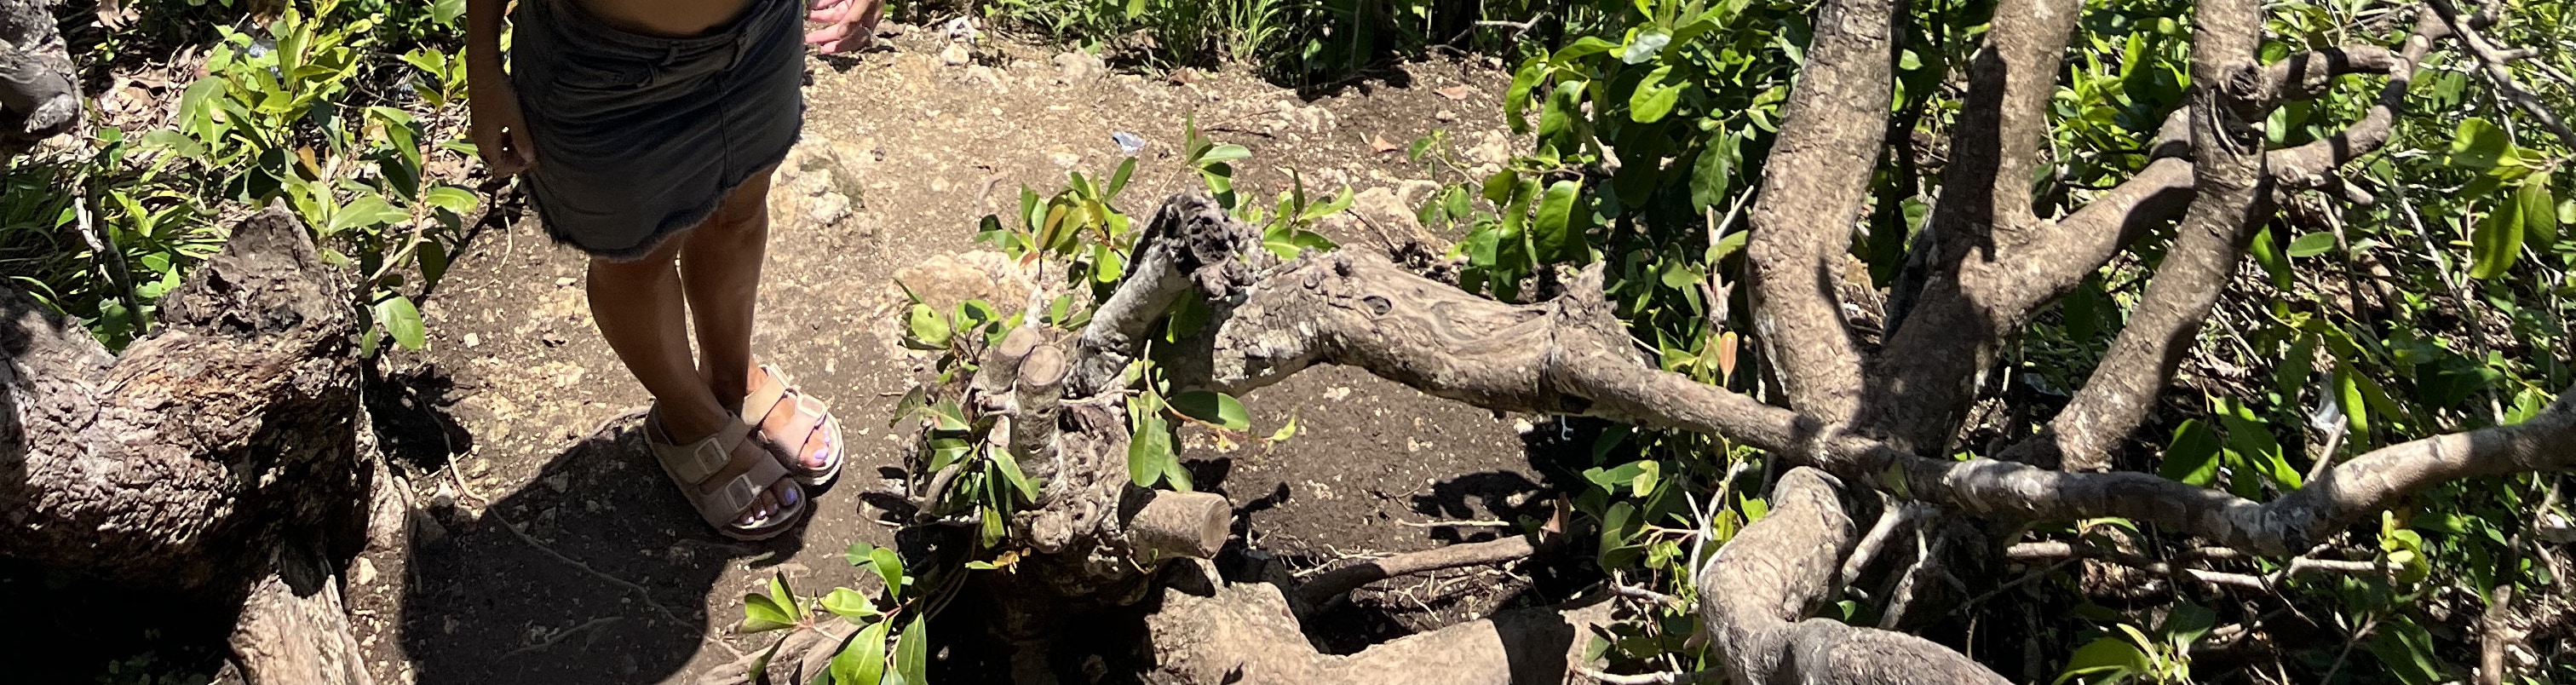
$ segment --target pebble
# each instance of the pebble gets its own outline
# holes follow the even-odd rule
[[[942,63],[948,66],[963,66],[971,61],[972,53],[962,44],[952,44],[941,51],[940,56]]]
[[[481,344],[481,340],[478,334],[472,333],[467,333],[463,339],[465,345],[470,348],[477,347]]]
[[[371,561],[362,557],[357,560],[350,579],[353,584],[362,586],[370,584],[377,578],[377,571]]]

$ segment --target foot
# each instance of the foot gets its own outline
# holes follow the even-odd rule
[[[727,534],[737,536],[770,527],[785,513],[794,511],[803,500],[803,490],[790,478],[778,477],[745,506],[734,512],[724,525],[733,529]],[[726,465],[695,483],[679,483],[694,493],[693,504],[704,501],[741,477],[777,460],[765,448],[751,439],[733,441]],[[718,417],[712,420],[700,417],[693,421],[662,413],[658,406],[648,426],[658,449],[677,449],[669,446],[689,446],[711,438],[720,430],[742,430],[730,417]]]
[[[753,440],[785,459],[799,475],[824,473],[837,465],[841,447],[836,423],[824,403],[793,387],[792,381],[764,366],[754,366],[747,381],[746,406],[737,411],[745,414],[744,423],[752,423],[751,412],[760,412]],[[749,406],[768,399],[768,407]]]

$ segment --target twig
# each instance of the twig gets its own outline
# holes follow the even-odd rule
[[[1717,670],[1687,673],[1665,672],[1631,675],[1612,674],[1586,667],[1578,667],[1577,671],[1584,676],[1602,683],[1613,685],[1681,685],[1685,684],[1718,682],[1723,679],[1723,674]]]
[[[501,655],[500,659],[507,659],[522,654],[550,648],[570,635],[613,622],[622,618],[617,616],[603,616],[573,627],[558,631],[537,643],[509,651]]]
[[[1435,520],[1423,522],[1397,521],[1400,525],[1423,528],[1468,527],[1493,528],[1506,528],[1517,527],[1514,523],[1492,520]]]
[[[656,601],[648,589],[634,582],[600,571],[582,562],[563,555],[520,530],[518,525],[495,513],[492,518],[500,523],[500,527],[530,546],[563,563],[633,593],[641,599],[645,605],[653,609],[677,625],[691,625],[691,622],[682,620],[676,613]]]
[[[1319,575],[1297,588],[1298,596],[1310,606],[1321,605],[1352,590],[1376,581],[1402,576],[1467,566],[1505,562],[1530,556],[1537,550],[1527,536],[1517,535],[1484,542],[1456,544],[1425,551],[1401,554],[1341,567]]]
[[[1613,584],[1612,591],[1619,596],[1648,601],[1669,607],[1681,607],[1684,603],[1677,597],[1662,593],[1640,586],[1625,584]]]
[[[2571,131],[2544,102],[2513,78],[2506,66],[2511,56],[2487,40],[2476,28],[2484,18],[2491,21],[2492,17],[2463,17],[2450,0],[2431,0],[2428,4],[2459,37],[2481,63],[2483,75],[2512,102],[2522,108],[2565,143],[2576,146],[2576,131]]]

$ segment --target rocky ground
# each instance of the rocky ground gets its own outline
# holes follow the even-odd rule
[[[891,530],[872,521],[854,492],[899,476],[907,436],[885,420],[929,360],[895,344],[900,280],[937,306],[969,298],[1015,301],[1029,278],[970,241],[980,215],[1015,208],[1020,186],[1051,194],[1072,170],[1104,175],[1126,156],[1111,134],[1126,131],[1147,142],[1120,208],[1144,216],[1167,194],[1199,183],[1180,167],[1185,121],[1255,152],[1239,174],[1247,199],[1283,191],[1290,168],[1318,191],[1349,185],[1361,201],[1324,231],[1349,246],[1447,245],[1411,220],[1412,208],[1432,188],[1498,162],[1513,143],[1498,116],[1507,75],[1489,62],[1424,61],[1331,92],[1300,94],[1240,73],[1121,74],[1086,56],[990,39],[972,46],[920,31],[858,58],[809,58],[807,138],[780,174],[756,349],[835,407],[850,434],[854,461],[802,529],[764,544],[732,544],[701,525],[646,455],[631,414],[648,400],[595,335],[580,286],[584,257],[548,243],[530,222],[476,237],[423,308],[433,339],[427,350],[389,354],[378,428],[429,521],[411,549],[370,553],[348,572],[352,605],[381,683],[621,683],[685,681],[732,665],[764,643],[731,634],[743,594],[777,573],[808,594],[856,581],[841,551],[852,542],[890,543]],[[1226,493],[1239,508],[1235,546],[1307,566],[1493,536],[1494,528],[1425,525],[1433,521],[1514,520],[1553,499],[1527,451],[1555,431],[1439,400],[1349,369],[1322,369],[1245,398],[1261,436],[1294,418],[1303,432],[1279,445],[1240,447],[1187,438],[1183,447],[1201,486]],[[1475,616],[1520,599],[1539,570],[1512,566],[1414,579],[1362,593],[1323,642],[1335,649]],[[933,628],[947,681],[978,682],[990,677],[972,653],[987,644],[971,621],[945,620]],[[1063,658],[1070,682],[1135,680],[1103,665],[1119,657],[1073,650]],[[1446,131],[1447,153],[1414,163],[1402,148],[1435,131]]]

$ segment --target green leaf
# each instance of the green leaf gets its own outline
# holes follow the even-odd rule
[[[1205,391],[1192,391],[1170,397],[1169,404],[1174,410],[1185,416],[1222,427],[1228,430],[1245,431],[1250,429],[1247,411],[1239,401],[1227,394]]]
[[[1035,502],[1039,494],[1036,484],[1026,477],[1018,465],[1016,458],[1004,451],[997,451],[992,454],[994,464],[1004,477],[1021,495],[1024,501]]]
[[[927,651],[928,644],[924,629],[925,620],[916,618],[906,624],[895,650],[895,669],[907,683],[918,684],[926,683]]]
[[[773,574],[769,581],[770,597],[776,605],[784,608],[792,619],[801,620],[805,617],[805,610],[797,601],[795,596],[790,590],[786,582],[783,572]]]
[[[1694,163],[1690,182],[1692,207],[1695,212],[1703,212],[1724,200],[1731,189],[1733,169],[1740,156],[1740,138],[1731,131],[1716,134]]]
[[[2490,168],[2504,162],[2512,153],[2509,139],[2503,130],[2483,118],[2470,117],[2463,120],[2458,126],[2448,154],[2444,158],[2444,163],[2452,166],[2481,169]]]
[[[2480,280],[2492,279],[2507,273],[2518,257],[2524,242],[2522,235],[2525,223],[2521,215],[2522,202],[2508,201],[2494,204],[2486,216],[2473,225],[2470,238],[2472,263],[2469,275]]]
[[[847,643],[832,661],[829,669],[837,685],[876,685],[884,678],[888,623],[882,621],[867,626]]]
[[[1576,223],[1575,207],[1580,190],[1579,182],[1571,180],[1559,180],[1548,187],[1539,204],[1532,236],[1538,259],[1542,261],[1574,261],[1580,259],[1585,248],[1583,237],[1584,228]]]
[[[2263,470],[2268,477],[2285,491],[2299,488],[2303,479],[2302,474],[2289,466],[2282,454],[2281,447],[2266,425],[2247,408],[2229,403],[2233,411],[2222,410],[2220,417],[2227,430],[2227,444],[2238,457]]]
[[[847,588],[835,588],[832,592],[825,596],[821,603],[825,610],[856,622],[860,619],[875,617],[880,613],[871,601],[857,591]]]
[[[1514,134],[1526,133],[1528,128],[1525,115],[1533,89],[1548,73],[1548,63],[1545,56],[1527,59],[1515,73],[1504,99],[1504,116],[1509,127]]]
[[[946,350],[951,340],[952,333],[947,319],[938,312],[923,304],[915,304],[910,309],[907,322],[907,336],[903,342],[907,347],[929,350]]]
[[[2545,253],[2553,248],[2558,239],[2560,223],[2558,213],[2551,203],[2552,197],[2549,189],[2551,173],[2545,171],[2536,173],[2524,181],[2517,195],[2520,206],[2519,211],[2524,221],[2524,243],[2537,251]]]
[[[424,193],[424,201],[434,207],[446,210],[461,217],[469,214],[481,204],[480,200],[471,190],[451,185],[437,185]]]
[[[870,551],[870,559],[874,570],[885,584],[887,595],[891,597],[900,596],[904,585],[904,574],[901,560],[896,551],[890,548],[878,547]]]
[[[432,15],[435,22],[442,25],[453,25],[456,19],[465,13],[465,0],[436,0],[432,6]]]
[[[1287,441],[1299,432],[1298,423],[1298,414],[1293,411],[1291,417],[1276,431],[1267,438],[1268,442],[1274,443]]]
[[[332,214],[323,231],[324,236],[333,235],[349,229],[372,227],[402,221],[409,218],[409,214],[391,207],[383,198],[372,195],[364,195],[348,203]]]
[[[377,303],[374,308],[376,319],[403,349],[418,350],[425,346],[425,328],[419,311],[407,297],[397,295]]]
[[[1138,418],[1139,426],[1132,437],[1128,454],[1131,480],[1136,486],[1150,488],[1162,479],[1166,470],[1162,464],[1175,460],[1167,424],[1158,413],[1144,412]]]
[[[2301,258],[2318,255],[2334,248],[2336,244],[2333,234],[2326,232],[2312,232],[2300,236],[2292,241],[2287,251],[2288,257]]]
[[[2184,652],[2215,626],[2216,616],[2212,610],[2186,601],[2174,605],[2169,611],[2161,630],[2178,652]]]
[[[1630,41],[1621,54],[1621,60],[1628,65],[1640,64],[1653,59],[1665,49],[1672,41],[1673,35],[1661,29],[1651,29],[1639,33]]]
[[[738,633],[749,634],[787,628],[796,624],[787,609],[781,606],[769,596],[758,594],[745,594],[744,599],[746,616],[736,629]]]
[[[1203,168],[1208,165],[1248,158],[1252,155],[1249,150],[1243,146],[1235,144],[1219,144],[1209,149],[1198,161]]]
[[[2115,637],[2099,638],[2079,649],[2070,657],[2066,670],[2053,682],[2061,683],[2078,678],[2094,678],[2113,679],[2150,673],[2154,664],[2147,655],[2129,642]]]
[[[1573,44],[1558,50],[1552,57],[1553,61],[1560,64],[1571,64],[1573,60],[1620,49],[1620,45],[1598,37],[1586,35],[1576,40]]]
[[[2191,485],[2206,487],[2215,484],[2221,444],[2214,432],[2197,419],[2187,421],[2176,429],[2158,473],[2166,478]]]
[[[154,148],[167,149],[179,157],[190,160],[203,160],[206,154],[203,146],[179,131],[170,129],[160,129],[144,134],[137,142],[137,147],[147,149]]]
[[[852,566],[865,566],[872,563],[872,555],[875,547],[869,543],[862,541],[850,545],[845,552],[845,560]]]
[[[1638,123],[1653,123],[1661,120],[1671,113],[1687,83],[1672,78],[1673,67],[1668,65],[1657,68],[1650,72],[1631,94],[1629,102],[1631,119]]]
[[[1581,110],[1584,82],[1570,81],[1560,84],[1551,93],[1542,111],[1538,131],[1542,149],[1551,147],[1560,154],[1575,151],[1578,142],[1574,136],[1583,116]]]

